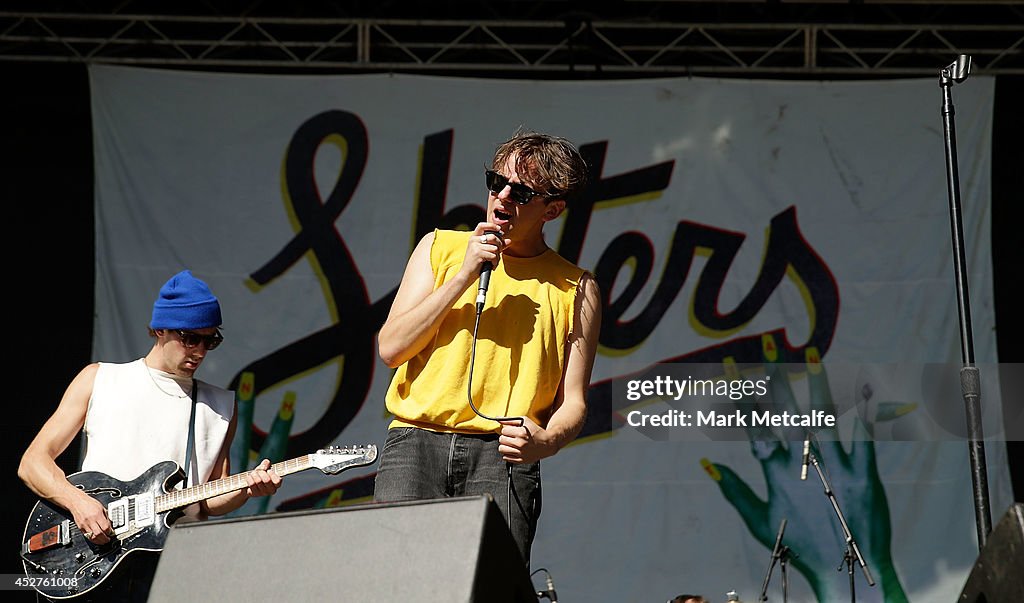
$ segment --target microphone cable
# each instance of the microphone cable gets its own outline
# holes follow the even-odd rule
[[[536,591],[535,596],[539,599],[546,598],[555,603],[557,603],[557,595],[554,588],[553,579],[550,572],[545,568],[541,567],[534,571],[530,575],[531,581],[538,572],[545,572],[547,591]]]
[[[523,417],[492,417],[481,412],[476,406],[473,399],[472,390],[473,375],[474,371],[476,351],[478,339],[478,329],[480,322],[481,313],[477,311],[473,332],[473,344],[471,350],[468,384],[467,389],[467,397],[471,408],[475,414],[485,419],[497,422],[508,421],[517,421],[519,426],[523,426],[524,422]]]
[[[478,331],[482,310],[482,304],[480,304],[476,312],[475,322],[473,330],[473,341],[471,352],[467,390],[467,397],[471,408],[475,414],[483,418],[500,423],[504,421],[517,422],[518,426],[524,426],[524,417],[492,417],[481,412],[476,406],[473,399],[472,390],[473,376],[475,364],[475,360],[478,338]],[[512,510],[511,506],[512,498],[512,474],[513,470],[511,462],[506,461],[507,471],[507,495],[508,524],[510,532],[512,531]]]

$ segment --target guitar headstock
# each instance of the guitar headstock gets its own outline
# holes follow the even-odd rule
[[[321,449],[310,455],[312,459],[312,465],[327,474],[335,474],[349,468],[372,464],[377,458],[378,451],[375,443],[364,446],[348,446],[344,447],[332,446]]]

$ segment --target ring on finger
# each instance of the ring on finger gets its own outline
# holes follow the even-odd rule
[[[93,532],[89,531],[87,533],[86,531],[83,535],[87,540],[91,540],[94,536]]]

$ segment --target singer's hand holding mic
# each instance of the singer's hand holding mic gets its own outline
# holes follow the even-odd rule
[[[499,260],[501,250],[507,242],[502,238],[503,233],[489,223],[480,223],[474,232],[479,232],[483,228],[482,234],[478,235],[474,234],[470,242],[470,249],[477,249],[476,257],[483,260],[480,266],[480,272],[478,292],[476,300],[476,306],[478,314],[482,310],[486,300],[486,295],[492,270]],[[467,251],[467,262],[471,260],[470,252]]]

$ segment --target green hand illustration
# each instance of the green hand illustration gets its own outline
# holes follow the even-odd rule
[[[767,488],[767,500],[762,500],[730,467],[702,459],[701,463],[757,540],[771,552],[781,519],[787,519],[783,542],[790,550],[790,562],[808,581],[818,601],[830,603],[850,599],[848,567],[844,559],[846,543],[839,519],[824,491],[824,486],[813,466],[808,471],[807,481],[800,480],[804,431],[796,427],[782,438],[765,427],[747,428],[752,453],[760,462]],[[849,450],[845,450],[834,427],[816,430],[817,444],[812,449],[829,484],[876,585],[869,587],[855,558],[853,564],[857,600],[882,600],[888,602],[906,602],[907,598],[892,561],[891,548],[892,533],[887,498],[877,470],[874,446],[864,425],[857,420]],[[785,371],[771,360],[774,341],[765,335],[766,365],[773,412],[806,413],[799,408]],[[805,354],[811,411],[819,410],[835,415],[835,409],[826,373],[815,348],[808,348]],[[736,406],[758,407],[758,401],[744,399]],[[736,374],[735,364],[726,363],[726,373]]]

